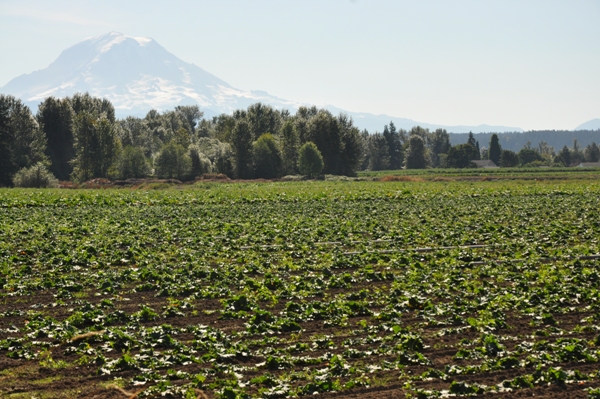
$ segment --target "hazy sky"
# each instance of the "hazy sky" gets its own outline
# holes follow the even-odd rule
[[[260,0],[171,1],[129,0],[78,1],[0,0],[0,87],[21,74],[44,68],[58,57],[61,51],[87,38],[114,31],[134,36],[149,36],[184,61],[192,62],[240,89],[260,89],[282,98],[320,105],[331,104],[350,111],[384,114],[438,124],[488,124],[520,127],[524,129],[571,129],[593,118],[600,118],[600,0],[501,0],[497,1],[361,0]]]

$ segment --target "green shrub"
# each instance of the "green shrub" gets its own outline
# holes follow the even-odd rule
[[[156,158],[154,162],[155,170],[155,175],[160,178],[185,180],[191,172],[192,162],[185,148],[181,145],[173,141],[171,141],[163,147],[161,151]]]
[[[521,166],[529,165],[530,164],[537,161],[543,161],[543,159],[539,153],[536,150],[528,148],[524,148],[519,151],[517,155]],[[565,165],[568,166],[570,165]]]
[[[147,177],[151,171],[150,166],[145,156],[142,148],[138,147],[126,146],[121,153],[114,166],[114,170],[112,174],[116,177],[121,179],[134,178],[140,178]]]
[[[409,144],[406,153],[405,161],[405,165],[407,169],[425,169],[427,166],[426,151],[425,144],[422,138],[416,134],[412,134],[409,139]],[[448,157],[450,157],[450,152]]]
[[[260,136],[253,144],[253,164],[255,177],[260,178],[274,178],[278,176],[282,167],[282,160],[281,155],[274,138],[269,132]]]
[[[445,163],[447,167],[454,168],[464,168],[475,167],[472,161],[477,159],[478,154],[476,148],[471,145],[467,143],[468,144],[462,144],[451,147],[447,154]]]
[[[52,173],[48,170],[44,164],[40,162],[30,167],[24,168],[18,171],[13,178],[13,182],[16,187],[45,188],[54,187],[58,187],[58,181]]]
[[[500,162],[500,166],[505,167],[514,167],[518,165],[519,161],[518,155],[514,152],[510,150],[502,150],[501,153]]]
[[[195,177],[204,175],[212,172],[213,166],[211,161],[202,151],[199,146],[195,145],[191,145],[188,149],[188,153],[191,161],[191,177]]]
[[[298,164],[300,173],[311,178],[318,176],[322,173],[324,166],[323,158],[320,152],[315,144],[311,142],[307,142],[301,147],[299,151],[299,155]]]

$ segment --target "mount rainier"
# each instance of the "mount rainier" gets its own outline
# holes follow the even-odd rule
[[[151,109],[166,110],[178,105],[198,105],[207,117],[246,108],[253,103],[261,102],[279,109],[287,109],[294,112],[304,104],[279,98],[262,91],[248,91],[235,88],[214,75],[193,64],[187,63],[173,55],[151,38],[128,36],[115,31],[101,36],[85,40],[63,51],[57,59],[44,69],[16,77],[0,89],[1,93],[14,95],[24,101],[35,112],[39,103],[48,96],[63,97],[72,95],[78,92],[88,92],[94,96],[105,98],[112,102],[119,117],[130,115],[143,116]],[[445,128],[451,132],[484,132],[523,131],[518,128],[486,125],[474,126],[447,126],[416,122],[409,119],[364,113],[346,112],[353,118],[356,125],[372,132],[379,131],[392,120],[398,128],[408,129],[417,125],[430,129]],[[331,106],[325,106],[334,113],[347,111]]]

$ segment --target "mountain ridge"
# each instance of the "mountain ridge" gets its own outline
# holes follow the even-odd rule
[[[590,120],[580,125],[574,129],[572,130],[599,130],[600,128],[600,118],[597,118]]]

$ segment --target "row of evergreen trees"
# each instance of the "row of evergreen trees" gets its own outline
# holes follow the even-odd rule
[[[409,169],[414,169],[431,167],[450,168],[460,168],[475,167],[474,160],[491,160],[498,166],[506,167],[527,166],[573,166],[578,165],[582,162],[598,162],[600,158],[600,150],[596,143],[592,142],[582,150],[575,139],[572,149],[565,146],[557,153],[553,147],[542,141],[534,148],[529,142],[518,152],[502,149],[497,134],[492,134],[487,147],[482,147],[471,132],[466,143],[452,146],[449,140],[449,134],[443,129],[438,129],[432,132],[417,126],[407,132],[402,130],[396,131],[395,126],[391,123],[385,126],[382,134],[378,133],[370,135],[366,132],[362,134],[364,145],[363,169],[378,170],[399,169],[403,166]]]
[[[600,162],[600,149],[594,141],[582,150],[575,139],[572,148],[565,146],[557,153],[554,148],[542,140],[537,147],[532,147],[530,142],[526,143],[524,147],[517,153],[510,150],[504,150],[500,147],[498,136],[495,134],[491,136],[489,148],[482,148],[481,153],[482,159],[491,159],[496,165],[505,167],[524,166],[576,166],[584,162]]]
[[[393,170],[405,167],[409,169],[416,169],[430,167],[446,167],[446,156],[451,147],[447,131],[443,129],[438,129],[432,132],[419,126],[413,127],[410,131],[396,130],[395,125],[391,121],[389,125],[384,126],[383,133],[377,133],[369,135],[367,131],[362,131],[363,145],[363,156],[362,169],[377,170]]]
[[[543,141],[535,149],[529,144],[517,153],[501,149],[497,134],[492,136],[488,147],[481,148],[471,133],[466,144],[451,146],[448,133],[442,129],[431,131],[416,126],[409,131],[395,129],[393,122],[385,126],[382,133],[369,134],[366,130],[361,132],[347,115],[334,116],[329,111],[312,107],[302,107],[294,114],[258,103],[230,115],[224,114],[206,120],[198,106],[180,106],[162,113],[152,109],[143,119],[131,116],[116,120],[114,106],[107,100],[93,97],[86,93],[62,99],[48,97],[41,103],[35,116],[21,101],[11,96],[0,95],[0,185],[9,186],[16,180],[24,181],[25,172],[39,180],[41,170],[47,167],[58,180],[86,181],[95,178],[127,179],[152,176],[162,178],[191,179],[209,173],[221,173],[233,178],[273,178],[300,173],[313,176],[320,174],[354,175],[357,170],[390,170],[403,168],[450,167],[459,168],[473,166],[472,160],[490,159],[500,166],[535,165],[573,165],[583,161],[597,162],[600,154],[595,143],[581,150],[575,141],[573,148],[564,148],[557,153]]]

